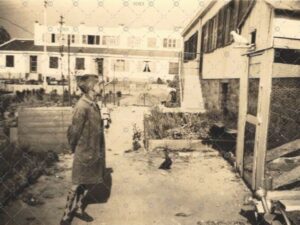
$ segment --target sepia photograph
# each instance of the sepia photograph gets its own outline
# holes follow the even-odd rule
[[[0,225],[300,225],[300,0],[0,0]]]

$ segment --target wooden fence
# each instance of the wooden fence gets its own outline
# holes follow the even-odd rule
[[[31,150],[38,151],[45,151],[52,150],[56,152],[62,152],[68,149],[67,137],[66,135],[69,124],[70,126],[72,115],[72,107],[40,107],[38,108],[20,108],[18,111],[18,144],[21,146],[29,146]]]

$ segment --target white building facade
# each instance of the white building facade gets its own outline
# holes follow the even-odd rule
[[[182,38],[179,31],[153,30],[145,28],[132,29],[122,26],[110,28],[96,27],[88,27],[82,24],[76,27],[68,26],[48,26],[42,25],[36,22],[35,25],[34,39],[30,40],[26,39],[13,39],[5,43],[0,46],[0,79],[4,79],[28,81],[38,81],[47,83],[71,79],[72,84],[75,79],[75,75],[88,73],[97,74],[107,80],[111,80],[115,78],[119,80],[140,81],[154,81],[160,78],[163,80],[172,80],[174,76],[178,74],[180,70],[180,60],[182,49]]]

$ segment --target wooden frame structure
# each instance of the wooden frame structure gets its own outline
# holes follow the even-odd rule
[[[251,182],[251,188],[255,190],[261,187],[265,188],[265,163],[267,148],[267,142],[269,121],[272,83],[272,68],[274,56],[274,48],[268,48],[246,54],[247,58],[247,67],[246,76],[242,75],[240,79],[239,117],[238,122],[238,131],[236,155],[236,166],[241,175],[245,177],[248,176],[244,172],[244,152],[245,132],[246,124],[247,122],[255,126],[256,130],[255,135],[252,177],[248,177]],[[249,77],[250,61],[252,57],[259,56],[261,56],[260,69],[257,114],[255,115],[248,114],[247,110],[248,102],[248,89]]]

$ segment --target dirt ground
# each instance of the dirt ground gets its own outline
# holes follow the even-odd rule
[[[87,212],[94,220],[89,223],[75,218],[72,224],[77,225],[89,224],[94,225],[148,225],[152,224],[161,225],[211,225],[215,224],[240,225],[247,224],[246,219],[239,214],[243,204],[244,196],[250,194],[241,179],[236,176],[231,167],[216,151],[204,146],[203,151],[190,153],[170,154],[173,161],[172,169],[168,171],[157,169],[163,160],[163,155],[159,152],[148,153],[144,150],[126,153],[132,146],[132,128],[134,123],[142,129],[142,119],[146,108],[132,106],[115,108],[112,113],[112,124],[106,135],[107,144],[107,167],[112,168],[112,184],[110,197],[106,203],[101,203],[88,205]],[[72,155],[60,155],[60,161],[50,174],[40,177],[36,184],[26,189],[26,192],[19,196],[6,207],[0,215],[0,225],[58,225],[64,209],[67,193],[70,186]],[[34,197],[35,206],[30,206],[21,199],[29,193]]]

